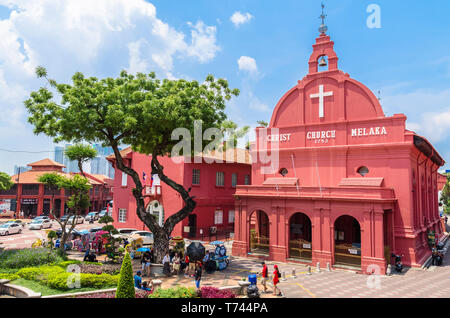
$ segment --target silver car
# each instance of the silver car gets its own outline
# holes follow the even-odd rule
[[[81,216],[76,216],[76,224],[83,224],[84,222],[84,218]],[[75,216],[71,216],[68,221],[67,224],[73,224]]]
[[[19,235],[22,231],[22,227],[19,225],[15,223],[6,223],[2,225],[0,225],[0,235],[6,235],[19,233]]]
[[[37,229],[35,230],[40,230],[44,228],[52,228],[52,222],[49,220],[44,219],[40,219],[38,220],[33,220],[29,225],[29,229],[32,230]]]
[[[144,246],[145,245],[150,245],[154,243],[153,233],[152,233],[148,231],[135,231],[134,233],[133,231],[131,235],[139,235],[141,239],[142,238]]]

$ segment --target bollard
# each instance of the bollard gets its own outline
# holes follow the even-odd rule
[[[286,281],[286,278],[284,270],[282,273],[282,278],[281,279],[282,281]]]
[[[308,264],[307,269],[307,275],[311,275],[311,268]]]
[[[320,262],[317,262],[316,270],[318,274],[319,273],[321,272],[320,267]]]
[[[389,263],[387,267],[386,274],[387,276],[391,276],[392,272],[392,265],[390,264]]]
[[[295,280],[296,276],[296,272],[295,268],[293,269],[292,270],[292,276]]]
[[[330,272],[331,272],[331,269],[330,264],[331,263],[327,262],[327,271]]]

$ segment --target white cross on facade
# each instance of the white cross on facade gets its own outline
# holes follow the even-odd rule
[[[324,87],[323,85],[319,85],[319,93],[317,94],[311,94],[310,97],[311,99],[315,98],[319,98],[319,117],[322,118],[324,117],[324,97],[333,96],[333,91],[328,92],[324,92]]]

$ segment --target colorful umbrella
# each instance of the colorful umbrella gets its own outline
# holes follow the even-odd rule
[[[140,248],[136,250],[139,252],[146,252],[151,250],[148,248]]]

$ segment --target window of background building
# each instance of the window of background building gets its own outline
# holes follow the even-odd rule
[[[237,183],[237,173],[233,173],[232,175],[232,179],[231,184],[232,182],[232,187],[236,187]]]
[[[245,185],[250,185],[250,177],[251,176],[247,175],[245,177]]]
[[[223,224],[223,211],[219,210],[217,210],[216,212],[215,210],[214,224]]]
[[[127,179],[128,175],[124,172],[122,172],[122,184],[120,184],[124,187],[128,186],[127,185]]]
[[[228,217],[228,223],[234,223],[235,221],[235,211],[233,210],[229,210]]]
[[[199,185],[200,183],[200,170],[198,169],[193,169],[192,182],[193,185]]]
[[[224,186],[224,172],[216,172],[216,186]]]
[[[118,220],[120,223],[125,223],[126,221],[126,209],[119,209],[119,213]]]

